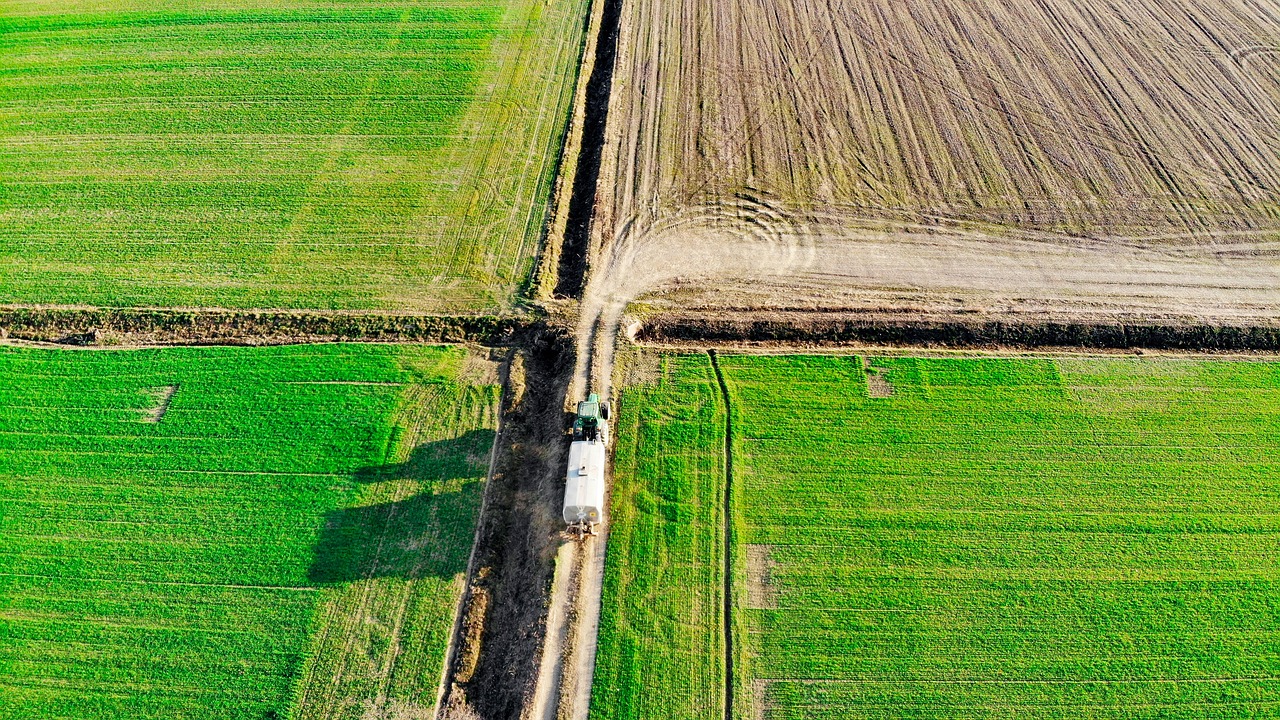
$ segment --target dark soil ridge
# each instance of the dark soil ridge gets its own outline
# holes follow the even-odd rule
[[[1238,325],[1181,321],[1160,322],[1111,320],[1080,321],[1021,318],[987,319],[912,317],[891,314],[798,312],[761,315],[666,314],[650,317],[628,330],[634,340],[646,343],[828,345],[864,344],[929,348],[980,348],[1003,347],[1024,349],[1055,348],[1183,350],[1194,351],[1280,351],[1280,324],[1246,324]]]
[[[556,551],[564,525],[558,514],[564,490],[564,460],[566,448],[566,396],[575,358],[572,338],[567,330],[538,324],[521,335],[527,341],[517,349],[507,379],[500,438],[484,516],[480,520],[473,572],[469,578],[461,615],[464,626],[455,638],[456,655],[445,671],[445,694],[437,717],[446,720],[518,720],[533,700],[545,638]]]
[[[521,345],[539,324],[535,317],[461,316],[342,313],[294,311],[188,310],[111,308],[0,308],[0,337],[80,346],[175,345],[221,344],[226,345],[263,345],[345,341],[478,343],[488,345]]]

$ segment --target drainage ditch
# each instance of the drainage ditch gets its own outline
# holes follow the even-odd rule
[[[601,166],[622,7],[621,0],[604,0],[593,68],[586,89],[582,142],[572,187],[554,294],[558,299],[580,298],[584,288],[592,222],[595,206],[597,184]]]

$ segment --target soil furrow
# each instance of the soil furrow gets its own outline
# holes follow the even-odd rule
[[[720,368],[716,351],[712,349],[707,351],[708,356],[716,378],[725,411],[724,444],[725,486],[722,511],[724,523],[723,604],[723,629],[725,684],[724,720],[734,720],[734,693],[735,687],[734,664],[733,609],[734,604],[733,581],[733,550],[734,546],[732,505],[733,487],[732,419],[733,413],[730,395]]]

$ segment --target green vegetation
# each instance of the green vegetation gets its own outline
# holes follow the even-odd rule
[[[0,302],[148,306],[374,309],[457,313],[507,310],[532,268],[579,60],[585,0],[185,0],[158,4],[127,0],[0,0]]]
[[[322,708],[331,717],[360,718],[370,705],[406,711],[434,705],[448,635],[469,553],[496,419],[497,388],[458,379],[476,363],[458,348],[326,345],[278,348],[184,348],[128,351],[0,350],[0,718],[302,719]]]
[[[857,357],[730,357],[720,359],[733,404],[735,646],[735,714],[742,718],[1260,717],[1280,708],[1280,514],[1280,363],[1158,359],[872,359],[868,376]],[[606,603],[627,609],[605,615],[599,670],[614,696],[678,695],[689,668],[666,654],[667,637],[639,640],[625,657],[619,639],[649,625],[675,628],[685,646],[700,642],[707,688],[723,682],[717,659],[723,648],[680,607],[647,604],[625,594],[638,577],[655,597],[692,591],[659,571],[686,558],[647,551],[659,543],[658,517],[688,517],[684,534],[712,533],[720,517],[700,510],[692,498],[714,495],[721,480],[701,472],[661,481],[695,486],[666,516],[639,499],[656,491],[658,478],[628,458],[656,452],[647,445],[705,385],[705,358],[667,358],[659,385],[625,390],[622,425],[638,425],[641,447],[618,461],[608,584]],[[719,438],[684,435],[678,451],[686,464],[709,463],[724,450]],[[669,700],[645,696],[646,707],[604,701],[593,705],[594,718],[650,717]],[[667,716],[719,718],[724,706],[707,703]],[[644,666],[643,682],[624,673],[628,664]]]
[[[723,461],[724,416],[715,379],[704,356],[668,358],[664,381],[656,387],[633,387],[623,396],[616,443],[609,541],[596,669],[592,691],[593,718],[674,718],[708,717],[723,704]]]

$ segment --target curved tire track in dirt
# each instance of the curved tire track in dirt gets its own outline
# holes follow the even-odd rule
[[[748,283],[766,278],[777,279],[812,267],[816,257],[814,244],[804,223],[758,199],[740,195],[731,202],[694,209],[640,229],[635,221],[626,224],[619,237],[602,250],[601,259],[594,264],[582,299],[576,335],[578,344],[574,391],[610,393],[614,348],[620,333],[622,318],[626,305],[646,294],[676,285],[693,285],[729,281]]]

